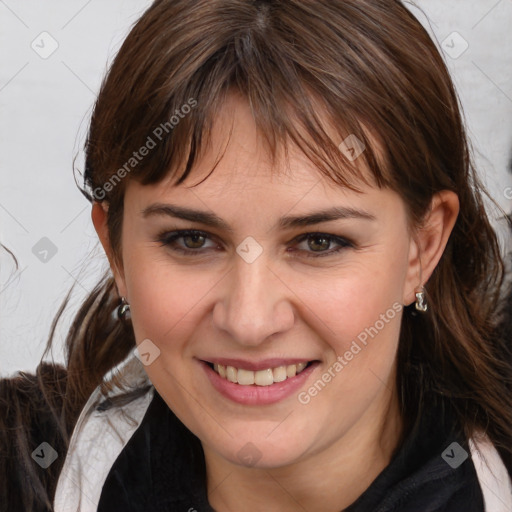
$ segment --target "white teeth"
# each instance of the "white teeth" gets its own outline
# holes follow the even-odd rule
[[[274,382],[273,377],[273,373],[272,369],[268,369],[266,370],[262,370],[254,372],[254,381],[256,385],[263,386],[268,386],[273,384]]]
[[[290,378],[295,376],[297,371],[297,369],[296,365],[288,365],[286,368],[287,377]]]
[[[214,371],[224,378],[233,383],[237,383],[240,385],[246,385],[269,386],[275,383],[282,382],[289,378],[291,378],[302,372],[306,367],[308,363],[301,363],[262,370],[254,371],[244,369],[240,369],[230,366],[226,366],[219,364],[213,364]]]
[[[297,374],[304,370],[307,365],[307,363],[300,363],[296,365],[296,372]]]
[[[228,380],[233,383],[236,383],[237,381],[237,369],[231,366],[227,366],[226,370],[226,374],[227,380]]]
[[[274,382],[281,382],[287,379],[286,371],[286,367],[285,366],[281,366],[274,369],[273,370],[273,378]]]
[[[245,370],[243,369],[239,369],[237,373],[237,380],[238,384],[245,385],[251,385],[255,383],[255,373],[252,371]]]

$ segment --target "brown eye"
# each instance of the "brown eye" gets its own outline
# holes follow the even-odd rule
[[[296,249],[290,249],[290,252],[296,252],[306,257],[311,257],[332,256],[343,250],[356,247],[354,243],[342,237],[324,233],[308,233],[295,238]]]
[[[218,246],[207,233],[194,230],[178,230],[180,231],[168,232],[164,232],[159,235],[156,240],[162,245],[170,249],[175,252],[191,256],[196,255],[203,255],[207,251],[218,249]],[[211,245],[207,245],[209,241]]]
[[[313,236],[308,239],[308,246],[312,251],[316,252],[320,252],[329,249],[331,243],[331,239],[323,236]]]
[[[185,246],[190,249],[196,249],[201,248],[204,244],[206,238],[204,235],[198,234],[190,234],[192,235],[183,236],[183,241]]]

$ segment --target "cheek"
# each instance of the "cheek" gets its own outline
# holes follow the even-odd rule
[[[204,304],[208,299],[208,294],[219,280],[219,275],[212,276],[210,273],[178,269],[161,258],[155,261],[154,257],[149,257],[142,252],[133,251],[124,268],[127,287],[129,291],[133,326],[137,342],[149,337],[158,346],[166,345],[166,350],[179,347],[180,340],[183,340],[198,326],[197,313],[204,309]],[[168,340],[173,340],[172,344],[168,344]]]
[[[403,279],[403,269],[394,272],[391,265],[385,268],[380,266],[372,271],[367,266],[356,271],[353,267],[351,273],[332,283],[328,293],[315,292],[304,309],[303,315],[308,317],[312,330],[321,337],[325,347],[328,347],[329,356],[317,379],[304,389],[299,397],[300,404],[310,403],[319,417],[335,403],[339,409],[345,411],[345,427],[360,416],[386,386],[390,388],[398,345],[402,313],[401,290],[400,283]],[[308,309],[318,314],[305,313]]]
[[[304,299],[304,312],[310,311],[308,318],[324,336],[326,340],[331,340],[337,353],[345,352],[346,346],[359,336],[364,340],[364,335],[375,326],[386,336],[398,337],[399,318],[402,305],[403,288],[406,275],[405,265],[407,260],[407,254],[403,252],[392,256],[383,254],[378,257],[368,258],[367,262],[350,265],[347,269],[320,279],[303,281],[303,288],[297,291]],[[393,329],[389,328],[396,323]]]

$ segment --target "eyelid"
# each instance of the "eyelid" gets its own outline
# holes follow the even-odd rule
[[[156,239],[160,243],[165,246],[169,245],[176,240],[183,238],[187,236],[191,236],[195,235],[202,236],[209,240],[213,242],[216,238],[215,236],[207,232],[201,230],[195,229],[178,229],[180,230],[167,231],[167,230],[159,234]],[[184,249],[185,251],[198,253],[202,248],[196,250],[192,249]]]
[[[306,232],[297,236],[287,243],[295,245],[311,238],[316,237],[323,237],[338,245],[336,249],[332,249],[324,251],[314,252],[316,251],[294,250],[289,252],[303,252],[306,256],[315,258],[325,256],[333,255],[344,249],[356,247],[354,242],[345,237],[323,232]],[[156,241],[161,243],[162,245],[171,247],[172,243],[181,238],[188,236],[198,235],[216,243],[217,237],[207,232],[197,229],[180,229],[171,231],[168,230],[161,233],[157,236]],[[182,247],[173,247],[172,250],[183,254],[199,256],[204,255],[204,252],[216,248],[210,247],[202,247],[195,249],[189,249]]]
[[[297,244],[314,237],[323,237],[327,239],[332,243],[335,243],[339,246],[335,249],[331,249],[326,251],[313,252],[315,251],[304,251],[308,257],[326,257],[330,255],[334,255],[344,249],[350,248],[354,248],[355,244],[350,240],[345,237],[323,232],[307,232],[299,235],[290,242]]]

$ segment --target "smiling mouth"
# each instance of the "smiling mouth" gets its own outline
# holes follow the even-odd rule
[[[314,361],[300,363],[255,371],[238,368],[231,366],[227,366],[206,362],[220,377],[230,382],[245,386],[249,386],[253,385],[260,386],[269,386],[273,384],[282,382],[299,374],[314,362]]]

